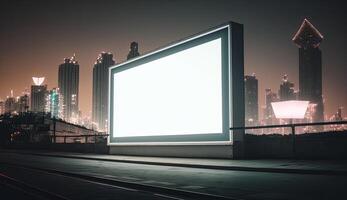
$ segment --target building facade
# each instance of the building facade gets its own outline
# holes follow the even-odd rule
[[[106,130],[107,126],[108,104],[108,85],[109,67],[115,64],[115,62],[113,59],[113,54],[109,53],[102,52],[97,59],[93,68],[93,89],[92,112],[92,122],[94,122],[98,130],[102,131]]]
[[[11,95],[6,97],[4,108],[5,106],[4,110],[6,110],[3,112],[8,113],[12,113],[16,111],[16,100],[13,95],[13,90],[11,90]]]
[[[18,106],[17,111],[20,112],[27,112],[29,109],[29,95],[27,94],[23,94],[23,95],[19,97],[17,104]]]
[[[75,60],[75,56],[74,56],[70,58],[65,58],[63,63],[59,65],[58,80],[58,86],[60,90],[61,95],[63,96],[64,102],[64,110],[63,112],[64,120],[71,122],[76,120],[79,116],[79,107],[78,103],[79,99],[79,65],[77,61]]]
[[[53,89],[49,91],[46,100],[46,109],[45,109],[47,113],[50,113],[51,117],[54,118],[59,119],[63,119],[64,117],[64,110],[63,97],[60,92],[59,88],[53,88]]]
[[[271,103],[274,102],[278,101],[278,95],[269,88],[268,88],[266,89],[265,90],[265,100],[264,117],[265,123],[269,125],[270,124],[275,124],[277,122],[276,119]]]
[[[308,100],[312,104],[316,104],[316,111],[313,115],[313,122],[324,121],[324,108],[322,94],[322,53],[319,46],[323,39],[322,34],[305,18],[299,29],[295,35],[292,40],[299,48],[299,96],[300,100]]]
[[[257,124],[259,119],[258,114],[258,108],[259,110],[258,101],[258,80],[254,74],[251,76],[245,76],[244,80],[245,90],[245,121],[246,125],[255,125]]]
[[[45,110],[45,106],[47,91],[47,85],[43,85],[44,79],[44,77],[32,77],[33,81],[34,84],[31,87],[31,93],[30,98],[31,104],[30,108],[32,112],[44,112]]]
[[[282,82],[280,86],[279,92],[278,93],[280,102],[281,101],[294,100],[296,99],[296,95],[294,89],[294,83],[290,82],[287,75],[284,75],[282,81]]]
[[[4,114],[5,112],[5,102],[4,101],[0,99],[0,115]]]

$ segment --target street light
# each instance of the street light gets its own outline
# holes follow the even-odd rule
[[[295,154],[295,126],[293,123],[293,119],[304,119],[306,111],[308,107],[309,103],[309,101],[290,100],[288,101],[272,102],[271,104],[275,115],[277,119],[289,119],[291,127],[292,133],[293,157]]]

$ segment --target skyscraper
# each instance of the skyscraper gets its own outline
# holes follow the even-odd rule
[[[63,114],[64,109],[63,102],[63,97],[60,93],[60,92],[59,88],[53,88],[53,89],[49,91],[46,100],[46,107],[45,109],[47,113],[50,113],[52,118],[62,119],[64,118]]]
[[[127,56],[127,60],[131,59],[140,55],[138,51],[138,43],[136,42],[132,42],[130,45],[130,50]]]
[[[296,98],[296,96],[294,90],[294,83],[288,81],[288,76],[284,74],[281,85],[280,86],[279,93],[278,91],[280,101],[295,100]]]
[[[278,101],[278,97],[276,93],[272,92],[270,88],[266,88],[268,89],[265,89],[265,104],[264,115],[264,119],[267,125],[268,124],[274,124],[275,120],[275,117],[274,112],[271,103],[274,102]]]
[[[11,90],[11,94],[9,97],[8,95],[5,101],[5,113],[11,113],[16,111],[16,101],[14,97],[13,96],[13,90]]]
[[[0,115],[4,114],[5,112],[5,102],[4,101],[0,99]]]
[[[34,112],[44,112],[45,110],[45,100],[47,92],[47,85],[43,85],[42,83],[44,82],[44,77],[39,77],[41,78],[36,77],[32,77],[34,83],[31,87],[31,111]]]
[[[17,111],[20,112],[27,112],[29,109],[29,95],[25,93],[21,96],[20,96],[17,103],[18,105]]]
[[[308,100],[312,104],[316,104],[316,111],[313,115],[313,122],[324,121],[324,109],[322,95],[322,55],[319,46],[323,39],[322,34],[305,18],[299,29],[295,35],[292,40],[299,48],[299,98],[302,100]]]
[[[257,123],[258,123],[258,79],[255,78],[257,77],[253,74],[252,76],[245,76],[244,80],[245,88],[245,121],[246,125],[253,125]]]
[[[115,64],[115,62],[113,59],[113,54],[109,53],[102,52],[97,59],[93,68],[93,90],[92,113],[92,121],[96,123],[98,127],[98,129],[103,131],[105,130],[108,110],[108,75],[109,75],[108,71],[109,67]]]
[[[79,65],[77,61],[75,59],[75,54],[73,57],[69,58],[65,58],[63,63],[59,65],[58,84],[58,86],[63,97],[64,101],[64,110],[63,117],[64,115],[64,120],[71,122],[72,121],[76,121],[79,115],[79,108],[78,104],[79,96]]]

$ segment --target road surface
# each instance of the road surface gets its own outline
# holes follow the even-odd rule
[[[67,199],[204,199],[319,199],[337,199],[346,198],[347,175],[319,175],[241,171],[165,166],[91,160],[34,155],[0,151],[0,173],[31,186]],[[13,193],[14,189],[4,186],[0,187],[6,194],[20,195],[20,192]]]

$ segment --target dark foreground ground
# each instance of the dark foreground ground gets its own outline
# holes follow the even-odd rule
[[[238,161],[228,160],[196,159],[163,158],[133,157],[102,155],[93,155],[66,153],[55,153],[51,152],[0,150],[0,189],[1,199],[133,199],[345,199],[347,193],[346,189],[347,181],[347,161],[331,161],[257,160]]]

